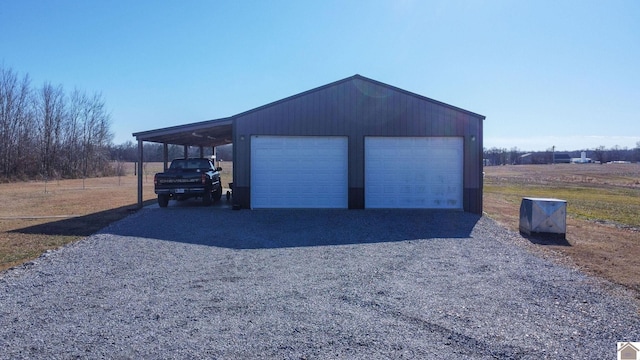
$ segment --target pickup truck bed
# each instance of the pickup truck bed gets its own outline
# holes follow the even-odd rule
[[[209,205],[214,201],[218,201],[222,195],[222,187],[220,179],[220,168],[216,168],[213,164],[211,160],[204,158],[189,158],[187,159],[177,159],[173,160],[169,168],[164,172],[155,174],[154,179],[154,186],[155,192],[158,196],[158,203],[160,207],[166,207],[170,199],[181,200],[196,197],[202,198],[204,204]]]

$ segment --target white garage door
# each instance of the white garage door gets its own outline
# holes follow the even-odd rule
[[[365,137],[365,208],[422,208],[445,209],[463,209],[463,139],[459,137]]]
[[[346,137],[272,136],[251,136],[251,208],[348,208],[348,142]]]

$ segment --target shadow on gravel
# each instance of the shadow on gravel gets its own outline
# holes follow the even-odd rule
[[[532,243],[538,245],[545,245],[564,246],[568,246],[568,247],[572,246],[566,239],[565,235],[549,234],[543,234],[541,233],[528,235],[521,232],[521,236],[528,240]]]
[[[424,239],[447,238],[468,239],[480,216],[458,211],[406,210],[246,210],[239,211],[225,210],[213,210],[205,208],[187,207],[183,208],[149,208],[139,215],[125,220],[103,231],[115,235],[147,238],[185,243],[237,249],[252,249],[298,247],[393,242]]]
[[[11,233],[31,234],[38,235],[67,236],[89,236],[112,223],[126,217],[138,209],[136,204],[133,204],[125,206],[81,216],[71,217],[61,220],[52,221],[37,225],[9,231]],[[143,202],[145,206],[151,204],[156,200]]]

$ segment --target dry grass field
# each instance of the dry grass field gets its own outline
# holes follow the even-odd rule
[[[33,259],[49,249],[53,249],[91,234],[111,223],[126,216],[137,208],[137,178],[134,174],[134,164],[126,164],[125,168],[126,176],[115,177],[52,181],[46,183],[41,181],[0,184],[0,256],[0,271]],[[153,189],[153,175],[162,169],[162,163],[149,163],[144,166],[143,177],[143,200],[147,203],[154,203],[156,198]],[[223,187],[227,187],[232,177],[232,162],[224,162],[222,174]]]
[[[537,249],[558,254],[567,261],[588,273],[605,278],[635,291],[636,295],[640,300],[640,223],[640,164],[558,164],[554,165],[526,165],[485,167],[484,203],[483,207],[486,214],[511,230],[518,231],[519,219],[519,208],[522,197],[549,197],[567,200],[567,240],[562,242],[531,238],[529,240]]]

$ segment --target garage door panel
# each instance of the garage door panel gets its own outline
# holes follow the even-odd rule
[[[346,208],[348,204],[347,146],[348,147],[347,137],[252,136],[251,141],[251,208]]]
[[[453,137],[366,137],[365,142],[365,208],[435,208],[462,209],[463,172],[462,168],[463,154],[463,138]]]

